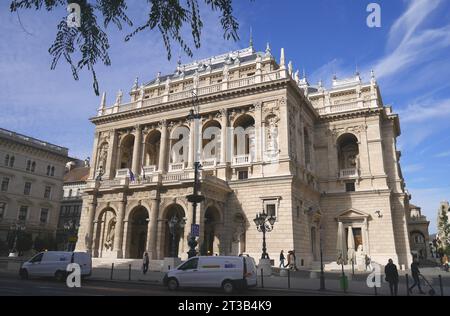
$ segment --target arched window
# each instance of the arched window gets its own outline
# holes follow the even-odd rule
[[[50,176],[50,172],[51,168],[49,164],[47,167],[47,170],[46,175],[49,176]]]
[[[27,160],[27,162],[26,171],[31,171],[31,160]]]
[[[311,163],[311,140],[307,129],[305,127],[304,130],[304,150],[305,160],[305,164],[308,165]]]
[[[54,176],[55,171],[55,167],[53,165],[51,168],[51,176]]]
[[[31,172],[35,172],[36,166],[36,162],[33,161],[31,165]]]
[[[10,157],[8,153],[5,157],[4,164],[6,166],[10,165],[9,164]]]
[[[15,157],[13,156],[10,158],[9,165],[11,168],[14,167]]]
[[[69,197],[73,196],[72,195],[72,189],[69,189],[68,196]]]

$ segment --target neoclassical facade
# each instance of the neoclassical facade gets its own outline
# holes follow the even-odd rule
[[[396,147],[396,139],[400,134],[399,118],[384,104],[373,72],[369,83],[364,83],[357,73],[354,78],[339,80],[335,78],[330,89],[325,89],[322,85],[312,86],[293,69],[293,64],[286,62],[283,49],[278,63],[267,46],[266,52],[256,52],[252,47],[184,65],[178,64],[174,73],[164,76],[159,73],[153,81],[140,85],[136,81],[130,92],[131,101],[124,104],[120,90],[113,105],[107,108],[104,94],[97,116],[91,119],[96,128],[90,176],[83,198],[83,207],[77,249],[91,251],[96,258],[140,258],[146,250],[154,261],[170,256],[173,249],[183,259],[187,257],[187,241],[192,223],[200,224],[199,252],[232,255],[247,253],[259,259],[261,253],[262,235],[255,227],[253,219],[263,211],[277,218],[272,231],[266,235],[269,256],[277,261],[279,252],[295,249],[298,267],[311,267],[319,261],[320,246],[326,262],[336,261],[336,244],[339,222],[343,223],[350,247],[354,247],[358,254],[368,254],[375,262],[384,263],[391,257],[397,263],[409,265],[411,257],[407,220],[409,216],[409,201],[399,163],[400,153]],[[194,163],[198,159],[201,163],[200,190],[205,199],[199,206],[194,220],[192,207],[185,196],[192,194],[194,178]],[[168,224],[174,216],[186,219],[186,226],[171,234]],[[187,119],[193,105],[198,106],[200,120]]]

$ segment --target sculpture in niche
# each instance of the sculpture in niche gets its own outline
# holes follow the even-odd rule
[[[270,116],[266,118],[266,158],[271,159],[272,159],[276,158],[278,151],[278,125],[279,119],[278,117],[274,115],[270,115]]]
[[[99,165],[98,163],[99,169],[101,169],[105,170],[106,166],[107,158],[108,154],[108,150],[109,146],[108,143],[104,143],[101,147],[100,149],[99,158]]]
[[[108,227],[106,239],[104,245],[106,249],[111,250],[112,250],[114,244],[115,230],[116,224],[116,220],[117,219],[113,218],[109,221],[108,226]]]

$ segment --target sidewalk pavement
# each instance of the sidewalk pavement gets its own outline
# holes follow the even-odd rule
[[[300,271],[292,272],[288,282],[288,277],[280,277],[274,268],[274,274],[261,280],[261,276],[258,276],[258,288],[261,289],[263,284],[264,289],[273,290],[289,290],[295,292],[295,290],[314,292],[319,290],[320,286],[320,273],[316,274],[317,278],[310,278],[310,271]],[[133,269],[114,269],[111,279],[111,268],[93,268],[92,276],[88,279],[104,281],[158,284],[162,285],[162,280],[165,273],[161,272],[149,271],[144,275],[141,270]],[[326,272],[325,277],[325,283],[326,293],[337,295],[363,295],[368,296],[375,295],[375,289],[368,287],[366,281],[368,273],[358,273],[353,276],[347,272],[346,274],[349,279],[346,293],[341,289],[339,280],[341,273]],[[437,296],[441,295],[437,275],[446,272],[429,270],[424,268],[422,270],[434,288]],[[377,288],[377,295],[390,295],[389,285],[381,275],[381,288]],[[399,295],[406,295],[406,278],[401,274],[398,290]],[[450,284],[447,273],[443,289],[444,295],[450,295]],[[0,269],[0,272],[11,275],[18,275],[18,271],[6,270]],[[424,291],[428,293],[430,288],[422,281],[421,284]],[[412,280],[409,276],[409,285],[412,285]],[[418,291],[416,288],[413,295],[417,295]]]

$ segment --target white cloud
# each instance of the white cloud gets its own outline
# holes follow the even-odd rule
[[[450,157],[450,151],[444,151],[446,152],[442,152],[434,156],[437,158],[439,158]]]
[[[412,165],[407,165],[404,167],[402,169],[404,173],[414,173],[423,169],[425,167],[421,164],[410,164]]]
[[[406,109],[400,111],[401,119],[402,123],[417,123],[427,121],[431,119],[444,119],[450,116],[450,99],[446,99],[442,100],[436,101],[431,100],[426,104],[411,104],[406,107]]]

